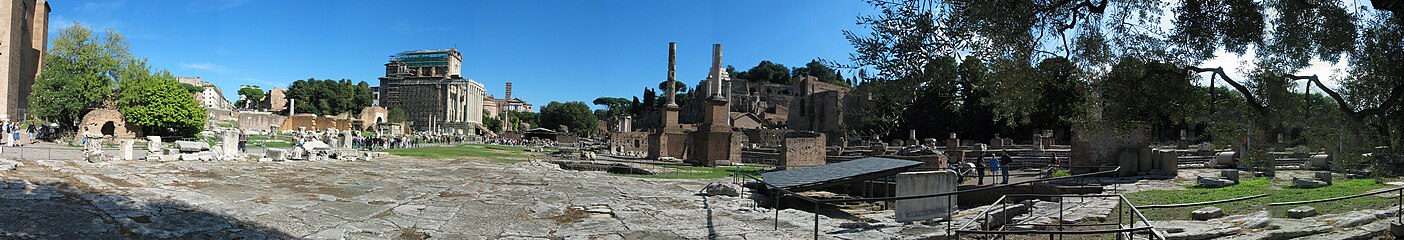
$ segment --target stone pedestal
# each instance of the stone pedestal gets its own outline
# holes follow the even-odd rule
[[[647,151],[648,158],[655,159],[667,158],[680,159],[687,159],[686,151],[686,147],[688,135],[680,132],[675,133],[665,132],[659,132],[648,135],[649,147]]]
[[[946,146],[947,150],[955,150],[959,149],[960,144],[960,140],[957,137],[956,133],[950,133],[949,137],[946,142]]]
[[[226,131],[223,135],[221,146],[223,150],[222,156],[219,158],[231,159],[236,158],[241,155],[241,154],[238,148],[239,139],[239,135],[238,131],[230,130],[231,131]]]
[[[943,171],[911,172],[901,173],[896,176],[896,196],[922,195],[956,191],[957,179],[955,172],[947,170]],[[896,201],[895,210],[895,217],[897,222],[910,222],[942,217],[946,217],[955,210],[953,204],[957,203],[956,194],[945,197],[939,197],[903,200]]]
[[[129,161],[135,159],[133,152],[134,140],[121,140],[121,159]]]
[[[352,148],[353,146],[353,135],[351,131],[345,131],[342,133],[341,146],[343,148]]]
[[[693,147],[694,151],[690,158],[696,160],[706,166],[712,166],[727,165],[740,162],[740,157],[741,147],[738,141],[745,136],[735,132],[695,132],[693,136]]]

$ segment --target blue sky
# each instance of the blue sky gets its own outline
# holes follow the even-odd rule
[[[667,42],[679,42],[678,78],[690,85],[706,77],[711,43],[724,43],[724,63],[745,70],[764,59],[795,67],[817,58],[846,62],[852,48],[841,34],[841,30],[858,30],[854,17],[874,10],[860,1],[386,1],[158,0],[109,0],[75,1],[51,0],[51,34],[75,21],[99,29],[113,29],[127,36],[133,53],[178,76],[198,76],[221,87],[230,101],[238,100],[234,90],[240,85],[257,85],[266,89],[285,86],[295,80],[311,78],[351,79],[376,85],[390,54],[417,49],[457,48],[464,54],[464,76],[486,84],[489,92],[501,98],[506,80],[514,83],[514,95],[539,106],[551,101],[590,101],[599,96],[639,96],[644,86],[654,86],[666,78]]]

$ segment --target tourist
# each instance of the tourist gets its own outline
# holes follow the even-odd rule
[[[1009,180],[1009,170],[1010,166],[1009,166],[1012,162],[1012,157],[1008,154],[1007,150],[1001,150],[1001,155],[999,161],[1000,166],[1002,166],[1000,169],[1003,176],[1002,184],[1008,184]]]
[[[990,168],[991,182],[992,184],[996,184],[998,181],[994,178],[1002,168],[998,159],[993,153],[990,153],[986,159],[983,159],[988,162],[989,170]]]
[[[986,166],[982,158],[978,157],[976,158],[978,159],[974,161],[975,167],[975,169],[977,173],[978,179],[978,184],[976,185],[983,185],[985,174],[985,166]]]
[[[239,130],[238,143],[238,149],[242,154],[242,152],[246,152],[246,147],[248,140],[248,136],[243,130]]]

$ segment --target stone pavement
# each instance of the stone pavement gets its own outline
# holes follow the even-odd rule
[[[705,197],[694,194],[713,180],[660,180],[613,176],[604,173],[561,170],[553,164],[538,162],[507,164],[465,159],[421,159],[390,157],[366,162],[165,162],[126,161],[93,163],[77,161],[25,161],[25,165],[14,171],[0,171],[0,238],[75,239],[146,238],[210,238],[415,239],[424,237],[454,239],[698,239],[790,239],[811,237],[813,220],[809,213],[790,209],[781,211],[780,231],[773,231],[775,211],[752,207],[749,199],[719,196]],[[840,223],[821,215],[821,231],[835,231]]]

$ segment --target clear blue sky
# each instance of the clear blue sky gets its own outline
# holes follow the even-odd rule
[[[492,94],[502,98],[504,81],[514,82],[514,95],[539,106],[551,101],[590,101],[599,96],[631,97],[666,78],[667,42],[679,42],[678,78],[692,85],[706,77],[711,43],[724,43],[724,64],[747,70],[763,59],[795,67],[817,58],[846,62],[852,49],[840,30],[858,30],[854,17],[875,11],[859,0],[835,1],[415,1],[113,0],[75,1],[51,0],[51,34],[77,21],[100,30],[111,28],[127,36],[133,53],[178,76],[198,76],[219,86],[231,101],[238,99],[235,91],[239,85],[257,85],[267,89],[286,86],[294,80],[312,78],[351,79],[376,85],[389,55],[407,50],[457,47],[464,55],[464,76],[484,83]]]

